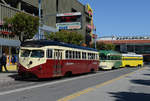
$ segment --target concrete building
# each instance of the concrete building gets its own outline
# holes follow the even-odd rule
[[[84,5],[77,0],[41,0],[42,2],[42,19],[44,24],[56,28],[57,17],[56,16],[64,14],[65,16],[70,17],[68,16],[72,13],[73,16],[75,14],[73,13],[79,12],[81,13],[81,17],[80,24],[81,22],[81,27],[73,29],[66,29],[65,27],[65,30],[74,30],[78,32],[83,34],[85,36],[85,40],[86,44],[89,44],[90,40],[91,42],[92,37],[92,33],[94,28],[93,21],[93,12],[90,6],[88,5]],[[26,2],[38,8],[38,0],[21,0]],[[62,22],[67,26],[69,25],[64,22]],[[69,23],[72,25],[73,23],[74,22]],[[69,15],[67,15],[68,13]]]
[[[73,26],[69,28],[71,29],[65,29],[68,30],[74,30],[78,32],[83,34],[85,38],[85,43],[88,45],[92,39],[93,31],[94,27],[93,20],[93,13],[92,8],[88,5],[84,5],[80,2],[77,0],[41,0],[42,2],[42,10],[41,8],[42,16],[42,21],[43,25],[51,26],[52,27],[56,28],[57,16],[63,14],[68,17],[67,18],[73,15],[78,14],[76,13],[80,14],[77,18],[79,17],[80,19],[78,23],[73,22],[69,22],[70,25],[77,24],[79,24],[79,26]],[[38,16],[39,11],[38,8],[38,4],[39,6],[38,0],[0,0],[0,57],[4,51],[9,57],[9,64],[10,62],[10,56],[13,54],[17,54],[17,47],[21,46],[20,45],[19,37],[15,35],[12,35],[12,33],[9,29],[9,28],[4,27],[4,23],[3,19],[6,17],[12,17],[18,12],[22,12],[33,15],[34,16]],[[68,22],[65,22],[65,24],[67,23],[68,25]]]
[[[102,42],[105,43],[109,43],[107,44],[111,43],[116,45],[116,50],[117,50],[121,52],[133,52],[138,54],[142,54],[144,57],[144,61],[149,62],[150,62],[150,37],[148,36],[142,36],[144,37],[140,36],[131,36],[119,37],[115,36],[111,37],[111,36],[109,37],[102,37],[97,40],[98,43]]]

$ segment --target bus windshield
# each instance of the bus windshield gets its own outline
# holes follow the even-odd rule
[[[44,57],[44,51],[40,50],[32,50],[31,57],[36,58],[40,58]]]
[[[21,50],[21,57],[29,57],[31,50]]]
[[[107,58],[107,56],[103,53],[100,54],[100,59],[102,60],[106,60]]]
[[[27,50],[23,49],[22,51],[21,49],[21,57],[29,57],[36,58],[40,58],[44,57],[44,51],[42,50]],[[31,55],[30,56],[30,54],[31,54]]]

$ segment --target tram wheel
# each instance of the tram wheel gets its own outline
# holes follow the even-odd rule
[[[89,71],[92,73],[96,72],[95,71],[93,68]]]
[[[72,72],[70,71],[69,71],[65,73],[65,77],[71,77],[72,76]]]

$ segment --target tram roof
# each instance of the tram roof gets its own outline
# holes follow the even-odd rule
[[[90,48],[81,46],[73,45],[74,44],[69,44],[62,42],[55,41],[51,40],[33,40],[31,41],[26,41],[21,44],[22,47],[37,47],[50,46],[60,46],[72,48],[80,49],[85,50],[96,51],[97,53],[97,49]]]

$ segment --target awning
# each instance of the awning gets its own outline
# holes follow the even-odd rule
[[[16,47],[20,46],[21,42],[18,40],[12,40],[1,38],[0,39],[0,45],[3,46],[12,46]]]

